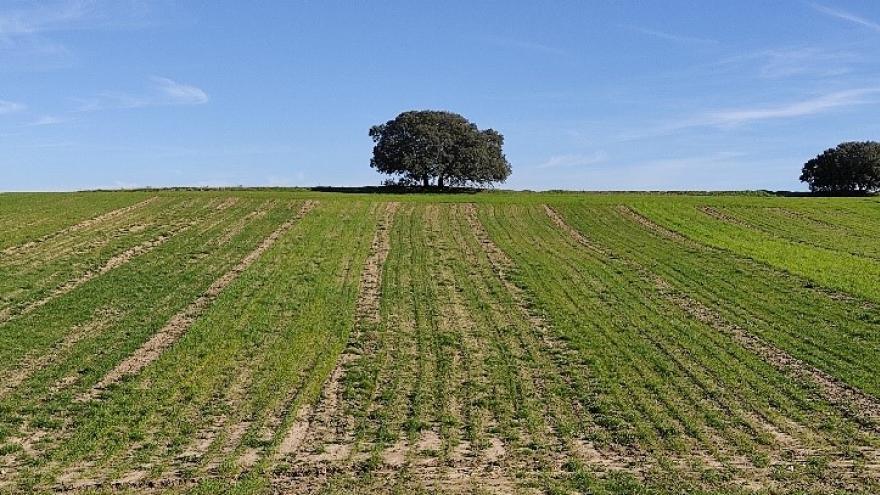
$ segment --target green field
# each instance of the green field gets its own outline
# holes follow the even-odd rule
[[[398,195],[271,191],[162,191],[0,195],[0,493],[657,493],[880,493],[880,199],[708,195],[521,193]]]

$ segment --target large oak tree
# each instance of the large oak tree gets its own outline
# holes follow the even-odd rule
[[[837,194],[844,193],[864,193],[880,190],[880,143],[871,141],[863,142],[843,142],[835,148],[829,149],[806,163],[803,168],[800,180],[809,184],[811,191]]]
[[[371,127],[369,134],[375,143],[371,165],[379,172],[398,176],[401,183],[428,187],[434,184],[441,189],[446,186],[487,185],[506,180],[512,170],[502,150],[503,136],[493,129],[480,130],[477,126],[458,114],[442,111],[408,111],[385,123]]]

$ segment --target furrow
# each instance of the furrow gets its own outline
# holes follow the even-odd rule
[[[523,289],[514,283],[508,274],[512,270],[513,262],[491,239],[487,230],[479,219],[474,204],[464,205],[466,218],[498,277],[516,305],[535,331],[543,349],[560,356],[573,355],[578,352],[554,336],[549,322],[532,308]],[[555,460],[560,466],[569,460],[565,451],[595,467],[610,471],[625,470],[632,471],[634,465],[641,464],[644,458],[643,454],[629,448],[612,451],[604,448],[601,452],[590,440],[579,438],[561,439],[565,444]],[[570,233],[576,232],[567,225],[554,209],[545,205],[543,209],[555,224]],[[597,253],[604,253],[603,249],[581,235],[577,235],[576,241]],[[561,377],[566,386],[573,389],[577,387],[571,376],[565,375]],[[571,403],[572,412],[583,412],[584,405],[575,400]]]
[[[608,257],[612,257],[611,254],[588,239],[578,231],[568,224],[555,209],[545,204],[543,206],[544,210],[554,224],[573,238],[581,245],[602,256]]]
[[[274,231],[236,265],[213,283],[206,291],[188,306],[171,318],[160,330],[129,357],[123,361],[107,374],[91,389],[79,399],[88,400],[96,398],[102,390],[117,382],[126,375],[135,374],[154,361],[169,347],[180,338],[217,298],[223,290],[243,273],[249,267],[300,219],[304,216],[317,204],[313,201],[306,201],[297,214]]]
[[[620,205],[616,208],[622,215],[641,225],[650,231],[655,233],[661,236],[684,244],[690,247],[706,248],[704,246],[690,239],[679,233],[662,226],[652,221],[629,206],[624,205]]]
[[[815,384],[822,390],[824,399],[847,410],[852,409],[862,424],[867,423],[876,432],[880,432],[880,400],[861,391],[800,360],[740,327],[727,321],[724,317],[698,301],[674,289],[665,281],[659,278],[656,281],[658,290],[668,299],[694,318],[730,336],[742,346],[783,372],[794,376],[801,380]]]
[[[119,319],[122,315],[109,311],[98,311],[96,317],[87,323],[74,328],[58,343],[49,351],[42,354],[28,356],[8,372],[0,376],[0,398],[4,397],[28,379],[36,372],[54,363],[68,350],[85,337],[99,333]]]
[[[195,224],[191,222],[179,225],[167,232],[133,247],[109,259],[101,266],[96,269],[88,271],[76,278],[67,282],[53,290],[50,294],[25,306],[18,311],[14,308],[6,308],[0,312],[0,323],[4,323],[11,319],[25,315],[43,306],[58,297],[70,292],[91,280],[123,265],[163,244],[176,235]]]
[[[751,230],[754,227],[747,223],[714,207],[708,206],[701,206],[697,209],[710,217],[711,217],[717,220],[746,228]]]
[[[861,424],[868,424],[873,431],[880,431],[880,401],[875,398],[792,356],[786,352],[738,326],[727,321],[723,316],[691,297],[675,289],[664,279],[655,275],[654,282],[659,292],[668,300],[686,312],[690,316],[731,337],[748,350],[783,372],[795,376],[803,381],[817,385],[823,392],[823,397],[830,403],[843,408],[845,412],[854,413]],[[565,230],[579,240],[585,237],[558,216]],[[723,214],[710,207],[703,207],[703,211],[712,216]],[[645,276],[646,270],[634,262],[626,261]]]
[[[276,200],[267,200],[260,205],[257,209],[249,213],[237,221],[233,225],[227,233],[217,240],[217,245],[223,245],[227,243],[241,232],[246,227],[248,223],[256,219],[261,218],[268,214],[278,203]]]
[[[379,308],[381,292],[383,266],[390,250],[390,235],[399,203],[393,202],[387,204],[376,231],[362,271],[356,304],[354,327],[347,344],[328,380],[323,387],[320,398],[314,407],[303,405],[279,445],[275,456],[278,460],[287,457],[293,460],[294,466],[275,480],[274,485],[301,490],[314,487],[327,472],[329,464],[338,464],[346,459],[354,441],[352,433],[353,419],[346,416],[343,406],[343,384],[346,369],[359,355],[354,350],[365,326],[379,324],[381,320]],[[330,452],[313,453],[308,447],[329,446]]]
[[[9,247],[2,251],[4,255],[11,255],[26,251],[40,244],[52,239],[63,236],[72,232],[83,230],[105,221],[128,213],[146,206],[158,199],[158,196],[153,196],[143,201],[105,213],[55,232],[46,235],[36,240],[28,242],[24,244]]]

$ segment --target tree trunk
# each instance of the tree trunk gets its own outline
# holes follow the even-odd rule
[[[429,179],[428,175],[424,175],[426,176],[423,176],[423,186],[424,188],[428,188],[430,184],[429,183]]]
[[[444,186],[443,179],[444,179],[442,175],[439,175],[438,178],[437,184],[438,188],[442,189]]]

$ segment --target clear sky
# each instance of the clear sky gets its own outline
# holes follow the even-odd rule
[[[880,2],[875,0],[779,1],[399,1],[293,1],[3,0],[0,4],[0,190],[43,190],[182,185],[377,185],[382,178],[368,167],[372,144],[367,129],[409,109],[441,109],[459,112],[482,127],[496,128],[506,136],[505,150],[514,172],[504,187],[523,189],[804,189],[797,180],[802,162],[843,140],[880,140]]]

